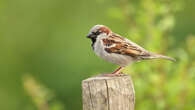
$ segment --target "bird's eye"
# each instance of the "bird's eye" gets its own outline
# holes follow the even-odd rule
[[[99,35],[101,33],[98,31],[94,32],[91,32],[95,35]]]
[[[95,35],[95,32],[93,32],[91,33]]]

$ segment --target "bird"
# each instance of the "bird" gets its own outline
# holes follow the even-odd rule
[[[92,43],[91,46],[96,55],[102,58],[106,61],[110,62],[114,64],[119,65],[119,68],[118,68],[113,72],[110,74],[106,74],[109,76],[117,76],[121,74],[121,70],[123,69],[134,62],[143,61],[141,60],[160,59],[164,59],[172,61],[176,61],[175,59],[170,57],[159,54],[158,54],[151,52],[148,51],[142,47],[128,39],[120,35],[113,32],[112,31],[111,29],[104,25],[98,25],[100,24],[93,26],[86,37],[90,39],[91,39]]]

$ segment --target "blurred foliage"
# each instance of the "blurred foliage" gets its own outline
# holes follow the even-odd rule
[[[181,47],[177,47],[177,41],[175,37],[170,33],[175,25],[175,14],[182,9],[183,2],[180,0],[158,0],[160,1],[152,0],[140,0],[137,2],[125,0],[121,0],[121,14],[123,11],[127,24],[129,24],[129,38],[141,44],[149,50],[175,57],[177,59],[177,63],[172,63],[164,61],[148,61],[143,63],[139,63],[132,66],[126,70],[126,73],[130,73],[134,79],[136,94],[136,109],[139,110],[150,110],[148,109],[163,110],[173,109],[182,110],[193,109],[195,105],[194,104],[195,95],[192,91],[195,89],[194,84],[194,78],[190,76],[188,70],[194,67],[193,63],[194,63],[192,55],[195,49],[192,45],[194,41],[195,36],[187,36],[187,42]],[[194,70],[191,74],[195,74]]]
[[[23,79],[24,87],[26,91],[29,95],[30,97],[31,95],[32,100],[35,104],[39,110],[65,110],[63,106],[63,104],[58,101],[56,101],[56,98],[55,98],[53,93],[50,90],[39,83],[37,83],[37,82],[33,77],[29,75],[25,75]]]
[[[0,0],[0,91],[0,110],[78,110],[82,110],[81,89],[81,81],[86,78],[96,74],[113,71],[117,66],[104,61],[96,56],[92,51],[90,46],[92,42],[85,38],[85,37],[91,27],[96,24],[104,24],[111,28],[113,31],[122,35],[144,47],[148,50],[170,56],[177,59],[177,63],[161,60],[146,61],[135,63],[126,68],[124,71],[132,76],[134,82],[136,94],[136,110],[191,110],[195,108],[195,50],[194,46],[195,42],[195,18],[194,9],[195,0],[113,0],[76,0],[78,1],[70,0]]]

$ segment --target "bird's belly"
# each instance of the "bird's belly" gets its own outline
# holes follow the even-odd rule
[[[109,52],[106,56],[105,54],[103,55],[99,57],[101,57],[105,60],[111,62],[111,63],[119,65],[123,67],[128,65],[133,61],[131,57],[129,56],[122,55],[113,53],[109,54]]]
[[[99,46],[98,47],[100,48],[97,48],[94,50],[97,56],[101,57],[102,58],[107,61],[111,62],[111,63],[119,65],[123,67],[128,65],[133,62],[133,60],[131,56],[122,55],[114,53],[109,53],[105,51],[103,47]]]

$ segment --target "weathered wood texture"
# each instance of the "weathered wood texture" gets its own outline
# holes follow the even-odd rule
[[[82,90],[83,106],[83,110],[134,110],[135,98],[135,96],[133,84],[130,76],[128,75],[122,75],[124,76],[113,77],[97,76],[89,78],[85,80],[83,80],[82,85]]]

